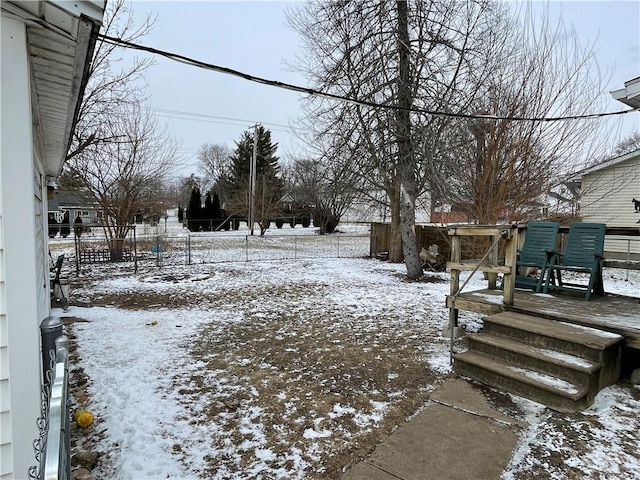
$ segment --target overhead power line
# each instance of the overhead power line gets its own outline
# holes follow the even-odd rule
[[[292,133],[298,130],[302,130],[301,128],[277,123],[227,117],[205,114],[158,108],[150,108],[147,110],[158,116],[163,117],[182,120],[195,121],[218,124],[236,126],[246,126],[247,123],[254,124],[259,123],[263,125],[275,127],[269,130]]]
[[[621,115],[633,112],[640,109],[633,109],[621,111],[566,116],[548,117],[526,117],[456,113],[417,108],[407,108],[395,105],[386,105],[364,100],[357,99],[275,80],[271,80],[256,76],[233,69],[212,64],[178,54],[134,43],[118,38],[102,34],[98,34],[100,38],[110,44],[147,52],[196,67],[242,78],[249,81],[296,92],[369,107],[393,110],[401,110],[430,115],[454,118],[500,120],[539,122],[549,122],[590,119]]]

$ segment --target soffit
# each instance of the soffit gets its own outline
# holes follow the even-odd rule
[[[87,78],[86,72],[90,61],[97,32],[102,11],[100,7],[104,8],[104,2],[23,1],[17,2],[2,1],[2,14],[22,19],[26,24],[31,73],[32,103],[34,118],[34,138],[47,176],[57,177],[61,171],[67,152],[78,108]]]

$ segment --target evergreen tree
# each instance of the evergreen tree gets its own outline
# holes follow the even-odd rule
[[[184,210],[180,204],[178,206],[178,221],[181,225],[183,223],[184,219]]]
[[[227,194],[228,194],[227,202],[235,206],[234,210],[238,210],[237,206],[243,206],[242,210],[246,212],[248,208],[248,199],[250,175],[250,166],[253,153],[254,135],[256,130],[250,129],[243,133],[240,139],[236,143],[236,147],[231,157],[231,164],[230,171],[226,179]],[[256,189],[265,183],[269,185],[268,200],[272,202],[278,202],[283,195],[284,183],[280,175],[279,159],[275,154],[277,150],[277,143],[272,143],[271,132],[260,125],[257,129],[256,169]],[[260,202],[261,198],[256,198],[256,205]]]
[[[65,211],[63,217],[61,224],[60,231],[60,235],[64,238],[65,238],[70,234],[71,230],[69,211]]]
[[[201,226],[202,210],[201,200],[201,196],[200,191],[198,187],[193,187],[190,198],[187,213],[188,222],[187,223],[187,228],[191,231],[199,231]]]
[[[220,202],[218,194],[214,193],[212,201],[212,206],[214,214],[214,218],[220,218],[225,216],[222,214]]]
[[[74,222],[74,233],[76,237],[80,238],[83,232],[83,223],[81,218],[79,214],[75,219]]]
[[[213,205],[211,195],[212,194],[208,193],[205,199],[205,203],[203,213],[203,231],[211,231],[212,227],[213,219],[216,218],[213,211]]]

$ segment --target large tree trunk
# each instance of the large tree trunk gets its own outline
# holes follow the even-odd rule
[[[389,195],[390,201],[390,207],[391,219],[389,245],[389,261],[395,263],[399,263],[403,262],[401,223],[401,208],[400,185],[400,178],[396,175],[393,181],[393,192]]]
[[[415,212],[416,190],[415,165],[411,137],[411,121],[409,109],[412,105],[410,78],[410,58],[408,24],[408,6],[406,0],[399,0],[396,2],[398,15],[398,35],[399,69],[398,88],[397,92],[398,105],[401,109],[397,111],[396,121],[397,125],[397,139],[399,162],[401,173],[401,217],[402,247],[408,278],[417,279],[423,275],[415,231]]]

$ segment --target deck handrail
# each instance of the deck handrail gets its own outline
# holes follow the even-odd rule
[[[49,406],[49,425],[46,442],[45,457],[44,480],[58,480],[70,478],[70,452],[68,398],[68,386],[69,382],[68,371],[68,339],[65,335],[56,339],[56,359]]]
[[[458,324],[458,309],[454,307],[456,299],[461,293],[472,277],[478,270],[494,275],[490,280],[491,287],[496,289],[496,282],[495,277],[497,273],[504,273],[503,287],[505,302],[509,299],[513,302],[513,292],[515,288],[515,270],[517,235],[517,226],[512,226],[468,226],[456,227],[449,229],[448,233],[451,238],[451,260],[447,265],[451,272],[450,295],[447,300],[449,308],[450,358],[450,362],[453,363],[453,348],[456,328]],[[492,243],[480,260],[472,263],[464,263],[461,259],[461,236],[488,236],[492,238]],[[500,240],[506,240],[507,244],[504,267],[498,265],[498,253],[497,248]],[[460,271],[470,271],[470,274],[460,287]],[[491,261],[489,265],[482,264],[491,256]]]
[[[40,442],[36,449],[39,465],[30,469],[29,476],[38,480],[67,480],[71,479],[70,470],[70,430],[69,401],[68,337],[62,335],[55,340],[55,358],[52,351],[53,366],[47,375],[51,375],[50,384],[45,390],[51,389],[43,406],[44,411],[41,426],[41,438],[35,442]]]

